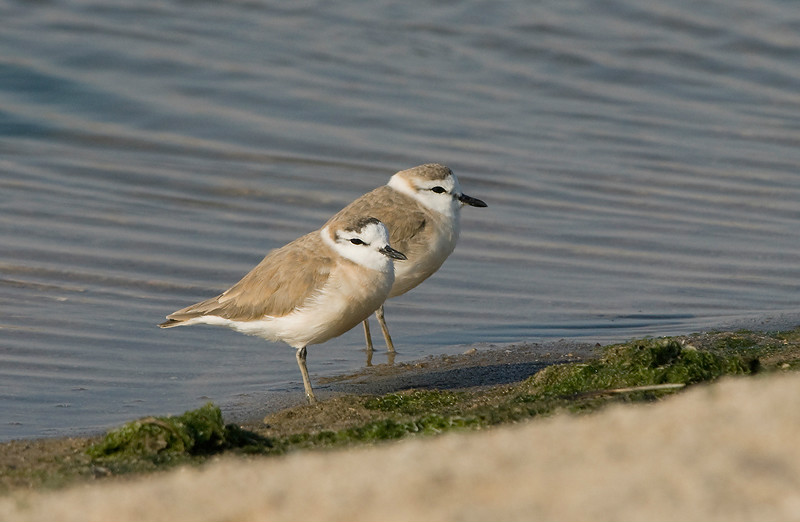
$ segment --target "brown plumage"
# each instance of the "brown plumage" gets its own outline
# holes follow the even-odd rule
[[[177,326],[181,322],[203,315],[212,315],[236,321],[252,321],[267,316],[279,317],[286,315],[303,304],[306,299],[312,295],[314,289],[322,288],[328,277],[334,261],[332,250],[320,240],[319,232],[315,231],[299,238],[284,246],[268,253],[260,263],[232,287],[216,297],[200,302],[177,311],[167,316],[168,320],[158,326],[165,327]]]
[[[424,254],[428,247],[426,241],[420,239],[425,228],[430,225],[430,212],[421,204],[413,198],[385,185],[371,191],[355,200],[331,218],[328,223],[338,220],[347,215],[366,215],[373,216],[385,223],[390,221],[393,225],[389,228],[390,244],[413,260]],[[393,209],[402,209],[403,219],[399,220],[392,217],[391,213]]]
[[[218,296],[186,307],[167,316],[167,321],[158,325],[164,328],[172,327],[193,318],[210,315],[236,321],[255,321],[267,316],[282,317],[299,308],[320,289],[324,287],[335,263],[356,266],[353,262],[339,256],[323,241],[319,230],[305,235],[280,248],[270,251],[261,262],[233,286]],[[350,215],[333,218],[326,223],[332,240],[336,230],[341,228],[351,231],[359,231],[369,223],[378,223],[374,217],[360,218]]]

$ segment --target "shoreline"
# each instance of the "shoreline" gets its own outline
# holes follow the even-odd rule
[[[415,360],[391,364],[383,363],[363,367],[359,370],[339,375],[312,378],[312,384],[319,399],[324,401],[348,395],[381,395],[412,389],[474,390],[521,381],[547,365],[575,362],[592,357],[601,345],[597,343],[560,340],[543,343],[521,343],[498,347],[490,345],[482,349],[472,347],[459,354],[431,355]],[[222,407],[227,421],[252,426],[259,423],[264,417],[292,408],[302,407],[307,404],[302,391],[294,393],[272,393],[265,397],[260,397],[261,403],[256,406],[251,400],[235,405]],[[376,351],[376,355],[385,356],[385,352]]]
[[[219,497],[241,498],[240,505],[253,507],[258,516],[222,506],[223,518],[247,520],[255,518],[386,519],[428,519],[414,504],[426,490],[439,491],[444,499],[453,496],[434,480],[439,475],[470,490],[478,483],[483,490],[473,491],[476,509],[487,509],[485,518],[525,519],[521,505],[554,519],[565,519],[539,493],[521,490],[501,477],[514,460],[506,445],[519,445],[519,463],[528,481],[550,491],[547,476],[562,476],[569,467],[577,483],[590,471],[599,490],[610,487],[600,474],[653,459],[670,472],[659,479],[677,489],[677,478],[712,473],[702,459],[671,464],[662,460],[683,443],[696,445],[686,452],[717,452],[730,471],[742,474],[740,488],[749,477],[756,476],[730,505],[748,501],[746,512],[781,519],[800,516],[800,496],[794,505],[773,498],[773,512],[753,503],[760,479],[800,486],[800,459],[790,461],[785,444],[800,435],[800,408],[787,413],[788,405],[800,400],[800,329],[774,334],[736,331],[683,336],[673,343],[683,355],[719,351],[757,353],[762,376],[712,378],[712,382],[692,385],[687,392],[635,391],[646,404],[627,404],[632,400],[624,388],[573,395],[566,402],[562,393],[551,413],[518,416],[518,407],[545,378],[563,369],[580,369],[609,358],[609,348],[574,342],[568,355],[541,352],[541,344],[472,351],[462,355],[431,357],[410,363],[369,367],[352,374],[322,379],[317,384],[326,397],[321,406],[293,406],[270,414],[266,420],[237,421],[259,443],[270,443],[266,453],[226,451],[200,458],[181,457],[174,461],[153,459],[121,465],[88,458],[85,450],[102,437],[18,440],[0,444],[0,467],[3,471],[0,519],[37,519],[92,520],[109,519],[134,520],[140,513],[118,497],[123,490],[159,497],[148,484],[159,484],[184,501],[162,512],[148,511],[143,519],[173,518],[216,519],[191,510],[191,502],[198,502],[197,492],[213,483],[222,488]],[[369,500],[365,512],[352,513],[344,502],[365,503],[331,474],[373,490],[375,459],[398,468],[383,469],[411,491],[400,488],[398,495],[411,499],[394,513]],[[229,492],[223,485],[254,476],[295,500],[267,502],[250,497],[242,484]],[[359,426],[378,426],[388,414],[395,429],[412,419],[412,431],[390,439],[363,439]],[[333,492],[326,513],[315,512],[292,493],[292,488]],[[434,519],[465,518],[454,498],[448,503],[437,502]],[[645,444],[652,453],[616,462],[613,454]],[[486,424],[472,422],[509,409],[508,403],[518,405],[509,417]],[[484,491],[496,489],[493,480],[507,485],[508,491],[478,502]],[[623,503],[606,513],[617,519],[632,511]],[[404,464],[395,462],[395,453],[411,452],[420,456]],[[400,400],[402,412],[369,403]],[[764,516],[734,517],[723,509],[711,519],[752,519]],[[640,340],[637,349],[669,344],[660,340]],[[597,519],[590,512],[566,511],[574,518]],[[277,469],[286,471],[285,483],[274,483]],[[308,475],[309,466],[328,470],[319,476]],[[765,453],[787,455],[785,459],[753,457]],[[526,392],[510,403],[501,401],[522,389]],[[663,484],[647,482],[653,477],[639,477],[657,491]],[[741,434],[748,441],[746,453],[736,438]],[[715,430],[731,434],[732,440],[721,440]],[[688,489],[675,497],[693,500]],[[622,417],[631,429],[618,431]],[[500,475],[490,480],[486,474],[492,469]],[[412,434],[444,432],[434,437]],[[474,469],[473,457],[485,469]],[[373,494],[391,504],[379,490]],[[568,411],[594,411],[576,416]],[[538,508],[525,503],[535,497]],[[607,400],[620,391],[624,398]],[[464,462],[455,455],[471,454]],[[763,432],[772,422],[775,432]],[[652,440],[640,440],[645,431]],[[283,447],[290,440],[301,442]]]
[[[321,377],[313,380],[316,392],[323,403],[353,395],[380,395],[412,389],[441,389],[458,390],[489,388],[521,381],[547,365],[579,361],[592,355],[600,345],[570,341],[555,341],[544,344],[529,343],[499,347],[489,346],[484,349],[472,348],[461,354],[428,356],[417,360],[392,364],[380,364],[364,367],[355,372],[329,377]],[[83,454],[90,445],[100,440],[108,430],[63,436],[19,438],[0,442],[0,470],[24,468],[34,461],[42,461],[42,468],[46,468],[53,459],[85,460]],[[240,425],[244,428],[257,431],[263,429],[265,417],[309,408],[302,393],[276,393],[268,395],[262,404],[256,406],[248,402],[224,408],[225,421]],[[57,479],[24,486],[20,489],[37,489],[59,488],[63,486],[62,479]],[[20,487],[9,486],[7,479],[5,484],[0,480],[0,497]],[[102,471],[93,471],[89,476],[82,476],[79,480],[104,479],[105,475]],[[325,421],[336,422],[329,417]],[[315,428],[322,427],[319,421]]]

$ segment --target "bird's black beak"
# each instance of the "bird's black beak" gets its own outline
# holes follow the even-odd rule
[[[487,204],[483,201],[479,199],[463,194],[458,194],[457,198],[461,203],[475,207],[487,207]]]
[[[379,250],[379,252],[393,259],[400,260],[407,260],[407,257],[402,253],[398,251],[387,245],[383,248]]]

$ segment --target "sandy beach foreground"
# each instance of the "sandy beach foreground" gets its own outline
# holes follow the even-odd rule
[[[86,485],[51,493],[23,493],[0,500],[1,520],[51,521],[240,520],[680,520],[798,520],[800,512],[800,375],[791,374],[757,378],[729,378],[712,385],[699,387],[654,405],[613,406],[597,414],[578,417],[565,415],[491,430],[401,441],[368,448],[342,451],[302,453],[256,462],[227,458],[198,469],[183,468],[126,482]]]

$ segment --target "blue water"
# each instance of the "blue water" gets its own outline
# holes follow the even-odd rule
[[[167,313],[228,288],[269,251],[315,228],[355,197],[384,183],[393,172],[433,160],[447,164],[459,175],[464,192],[489,202],[488,209],[464,209],[460,245],[442,269],[424,285],[387,304],[387,317],[402,361],[440,353],[459,353],[475,343],[501,344],[569,338],[603,342],[645,335],[677,334],[741,324],[790,326],[800,315],[800,15],[793,2],[719,0],[700,3],[680,0],[445,2],[428,7],[394,2],[131,2],[100,1],[0,3],[0,440],[91,432],[143,415],[181,412],[212,400],[226,408],[279,393],[302,400],[302,386],[291,348],[219,329],[198,327],[163,331],[154,327]],[[366,363],[359,329],[309,350],[311,378],[355,370]]]

